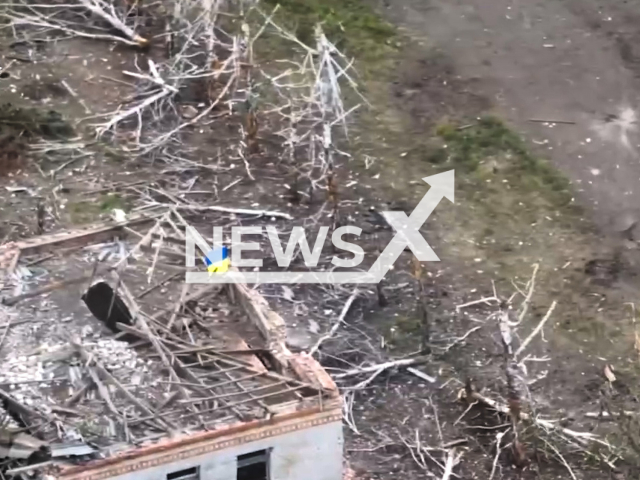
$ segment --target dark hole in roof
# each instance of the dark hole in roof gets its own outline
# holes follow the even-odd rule
[[[111,286],[105,282],[97,282],[88,289],[82,297],[82,299],[87,307],[96,318],[102,322],[114,333],[120,333],[120,330],[117,326],[118,323],[128,325],[133,325],[133,318],[127,306],[117,293],[113,290]],[[134,341],[138,339],[131,335],[126,335],[122,338],[126,341]]]

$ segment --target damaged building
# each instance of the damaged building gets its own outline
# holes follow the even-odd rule
[[[125,225],[105,223],[79,231],[59,233],[3,246],[0,262],[5,272],[5,288],[15,288],[14,295],[4,296],[0,326],[0,458],[2,475],[6,478],[61,480],[340,480],[343,474],[342,408],[340,396],[331,378],[312,357],[287,349],[285,323],[258,291],[245,285],[186,285],[179,261],[179,231],[174,232],[176,242],[156,242],[159,220],[150,230],[130,219]],[[138,236],[123,236],[124,228],[137,231]],[[151,249],[153,255],[140,254]]]

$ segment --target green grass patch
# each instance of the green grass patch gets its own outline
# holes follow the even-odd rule
[[[87,201],[79,201],[77,202],[69,202],[66,207],[70,222],[73,224],[85,224],[97,220],[101,212],[100,205],[99,203]]]
[[[462,126],[447,123],[437,127],[436,132],[441,141],[440,147],[425,149],[424,160],[435,165],[450,166],[467,176],[469,181],[478,180],[484,181],[494,179],[512,186],[517,186],[520,192],[524,193],[534,191],[544,194],[553,206],[559,207],[570,204],[572,200],[571,186],[566,178],[545,160],[539,158],[532,154],[520,136],[508,127],[498,118],[488,116],[480,119],[474,124]]]
[[[299,40],[310,46],[315,46],[314,30],[316,24],[321,24],[328,39],[349,55],[357,57],[359,61],[369,61],[381,58],[395,42],[396,36],[396,29],[380,17],[370,8],[360,0],[264,0],[264,3],[273,7],[280,4],[280,12],[276,16],[276,20],[295,34]]]
[[[128,208],[128,204],[126,200],[121,196],[117,194],[106,194],[101,197],[100,208],[101,212],[109,212],[114,209],[120,209],[126,211]]]
[[[56,140],[67,138],[74,134],[73,128],[59,113],[51,110],[46,110],[35,108],[24,108],[15,106],[9,103],[0,104],[0,135],[14,134],[23,137],[33,138],[40,137]]]
[[[100,196],[97,201],[84,201],[70,202],[66,205],[69,218],[72,224],[81,224],[90,223],[98,220],[101,215],[110,213],[114,209],[119,209],[127,211],[129,207],[128,202],[124,198],[117,194],[105,194]]]

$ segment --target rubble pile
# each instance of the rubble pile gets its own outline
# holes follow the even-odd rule
[[[128,244],[118,239],[121,254],[103,258],[92,274],[76,275],[90,264],[82,249],[41,263],[38,267],[49,273],[23,284],[18,295],[3,298],[4,308],[13,307],[13,314],[0,336],[8,348],[0,350],[0,407],[8,419],[0,429],[0,457],[8,457],[19,469],[38,462],[75,463],[91,458],[109,457],[116,452],[158,442],[165,438],[265,418],[310,402],[322,402],[323,389],[299,378],[286,364],[284,347],[267,338],[260,344],[255,339],[265,337],[252,318],[266,317],[259,311],[267,302],[247,287],[236,287],[232,293],[218,285],[193,286],[184,283],[184,277],[163,271],[160,261],[154,267],[156,276],[173,279],[149,286],[148,268],[143,258],[125,265],[131,253],[140,250],[140,244]],[[11,246],[14,258],[28,257],[33,248],[81,241],[94,244],[105,239],[94,234],[111,230],[104,225],[77,232],[49,235]],[[170,211],[157,219],[152,231],[169,220]],[[131,314],[113,316],[112,304]],[[91,290],[98,281],[105,285]],[[141,232],[139,238],[151,238]]]

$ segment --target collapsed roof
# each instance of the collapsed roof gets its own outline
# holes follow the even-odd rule
[[[37,465],[56,468],[107,457],[167,438],[177,437],[326,404],[339,397],[329,377],[308,358],[291,354],[286,348],[284,323],[261,295],[244,285],[192,285],[183,283],[185,270],[179,229],[157,236],[163,228],[173,224],[169,212],[161,216],[133,217],[122,223],[109,222],[78,231],[59,233],[5,246],[0,254],[0,264],[19,291],[3,300],[0,315],[0,438],[0,457],[6,458],[5,469],[10,475],[39,470]],[[131,234],[128,238],[113,240],[115,234],[127,228]],[[24,266],[18,265],[18,257],[30,260]],[[142,251],[152,251],[154,255],[138,255]]]

